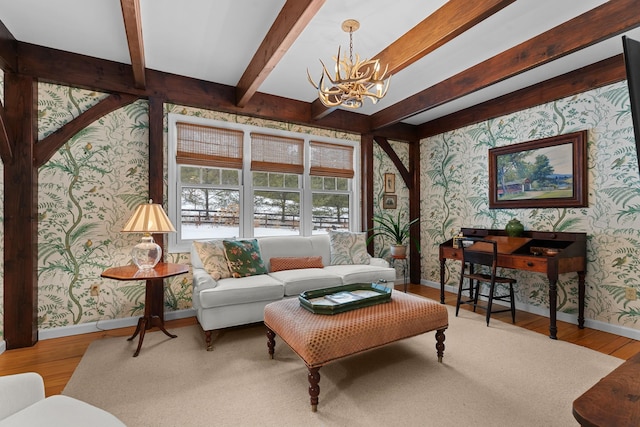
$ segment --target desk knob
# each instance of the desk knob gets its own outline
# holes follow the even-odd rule
[[[533,267],[534,265],[534,263],[532,262],[527,262],[527,266],[529,267]]]

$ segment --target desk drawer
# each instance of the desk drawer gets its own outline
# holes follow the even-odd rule
[[[530,271],[546,273],[547,271],[547,259],[542,257],[516,257],[512,256],[508,257],[501,257],[499,254],[498,259],[498,266],[508,268]]]

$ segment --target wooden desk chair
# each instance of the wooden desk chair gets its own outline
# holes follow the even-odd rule
[[[456,305],[456,318],[461,304],[468,304],[473,306],[473,312],[478,307],[486,309],[486,322],[488,327],[491,313],[511,311],[512,320],[515,324],[515,302],[513,286],[517,281],[513,278],[496,276],[498,254],[497,249],[497,242],[490,240],[464,237],[458,241],[462,250],[462,265]],[[493,310],[493,304],[494,300],[506,301],[510,303],[510,308],[505,309]],[[496,283],[508,285],[508,293],[496,294]],[[489,294],[480,294],[481,288],[480,283],[489,283]],[[487,306],[478,304],[479,296],[488,298]],[[462,300],[462,291],[469,291],[469,300]],[[464,287],[465,278],[468,280],[468,287]],[[484,271],[476,273],[478,267]]]

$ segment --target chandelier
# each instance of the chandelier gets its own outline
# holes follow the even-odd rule
[[[353,57],[353,32],[359,29],[360,23],[352,18],[342,22],[342,30],[349,33],[350,44],[349,58],[340,58],[340,46],[338,50],[337,56],[332,58],[335,62],[335,78],[331,76],[324,63],[320,60],[323,67],[323,72],[318,84],[313,81],[307,68],[308,81],[318,90],[318,97],[324,106],[331,107],[343,106],[352,109],[361,108],[364,99],[369,98],[374,104],[386,94],[389,84],[390,76],[386,77],[388,64],[381,74],[379,60],[361,60],[357,53],[355,63]],[[325,77],[332,85],[326,84]]]

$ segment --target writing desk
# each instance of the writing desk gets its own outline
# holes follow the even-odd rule
[[[509,237],[505,230],[472,228],[462,228],[462,232],[465,237],[480,237],[497,241],[498,257],[497,265],[504,268],[545,273],[549,282],[549,295],[550,317],[549,336],[553,339],[557,339],[556,313],[557,309],[557,283],[559,274],[574,272],[578,273],[578,328],[584,328],[585,279],[586,269],[586,233],[525,231],[521,237]],[[462,260],[462,250],[453,247],[453,238],[439,245],[440,273],[440,302],[444,304],[445,261],[449,259]],[[555,256],[537,255],[532,254],[532,248],[541,248],[558,250]]]

